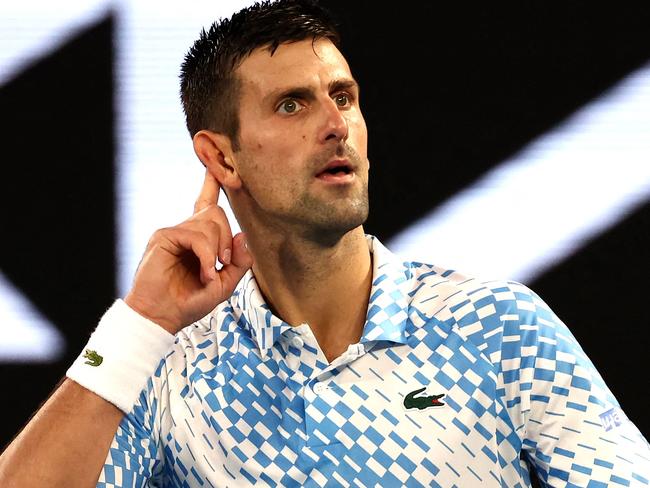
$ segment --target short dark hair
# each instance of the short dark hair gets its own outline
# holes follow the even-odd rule
[[[244,59],[257,48],[267,47],[272,55],[280,44],[310,39],[328,38],[338,47],[341,40],[335,23],[329,12],[313,0],[280,0],[272,2],[267,0],[255,4],[236,13],[229,19],[221,19],[213,23],[207,32],[203,28],[199,38],[187,53],[181,67],[181,98],[186,118],[186,124],[192,138],[199,130],[206,129],[228,135],[233,142],[234,151],[239,149],[239,124],[238,107],[240,83],[234,73]]]

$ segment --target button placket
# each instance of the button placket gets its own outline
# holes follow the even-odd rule
[[[303,353],[305,352],[303,348],[304,342],[300,336],[300,332],[295,329],[286,332],[283,341],[284,344],[283,349],[285,350],[284,361],[291,370],[298,371],[302,358]]]
[[[320,381],[313,379],[305,387],[305,429],[307,446],[316,447],[340,442],[334,438],[331,426],[331,420],[328,419],[330,410],[334,407],[336,400],[332,395],[335,395],[328,384],[328,380]]]

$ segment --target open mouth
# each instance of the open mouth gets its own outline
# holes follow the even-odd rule
[[[343,176],[351,173],[352,171],[350,167],[345,165],[341,165],[339,166],[335,166],[328,168],[324,171],[319,174],[319,176],[326,174],[337,176]]]
[[[346,183],[352,180],[354,176],[354,169],[347,159],[338,159],[332,161],[319,173],[315,176],[320,180],[332,183]]]

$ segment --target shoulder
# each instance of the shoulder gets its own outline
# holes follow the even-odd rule
[[[412,273],[411,307],[413,311],[411,316],[423,323],[427,320],[437,320],[445,323],[495,361],[499,361],[504,341],[522,345],[536,343],[540,335],[555,335],[558,330],[562,334],[569,333],[564,325],[537,293],[524,284],[509,280],[486,280],[454,270],[422,263],[407,263]]]
[[[509,312],[524,314],[537,312],[541,310],[550,310],[535,292],[522,283],[508,280],[487,280],[472,276],[459,271],[421,263],[412,262],[406,263],[410,270],[412,278],[411,305],[430,312],[438,305],[438,313],[446,311],[443,316],[456,319],[459,324],[475,321],[482,317]]]

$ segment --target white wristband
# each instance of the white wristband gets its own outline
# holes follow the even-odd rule
[[[103,316],[84,349],[66,373],[68,377],[112,403],[126,413],[130,412],[134,403],[145,386],[148,379],[153,373],[174,342],[175,337],[160,326],[138,314],[122,300],[116,300],[109,310]]]

